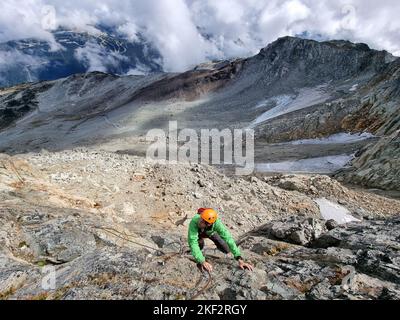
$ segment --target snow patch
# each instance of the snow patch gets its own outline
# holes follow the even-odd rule
[[[359,133],[351,134],[353,133],[344,133],[344,132],[329,136],[324,138],[308,139],[297,140],[284,143],[280,143],[277,145],[304,145],[317,144],[315,145],[322,144],[338,144],[343,143],[341,144],[352,143],[357,142],[377,137],[372,134],[367,132]]]
[[[319,206],[322,218],[326,220],[330,220],[332,219],[336,221],[337,223],[342,224],[348,223],[354,221],[355,221],[359,222],[360,220],[352,216],[347,208],[336,203],[334,203],[324,198],[320,198],[315,200],[315,201],[318,205]]]
[[[295,98],[289,95],[281,95],[279,96],[278,96],[264,100],[258,103],[255,107],[257,109],[263,107],[265,107],[272,103],[276,103],[276,107],[275,108],[279,106],[283,107],[287,105],[295,99]]]
[[[332,173],[344,167],[354,158],[354,154],[350,155],[344,154],[343,155],[327,156],[323,157],[303,159],[294,161],[288,161],[273,163],[259,163],[255,165],[256,171],[261,172],[270,172],[293,173]]]
[[[277,105],[264,113],[255,119],[250,125],[250,127],[254,127],[258,125],[258,124],[277,117],[287,113],[302,109],[320,103],[322,103],[329,99],[329,95],[324,89],[328,85],[324,84],[313,88],[306,88],[300,89],[296,97],[294,98],[289,95],[283,95],[264,100],[257,104],[255,108],[265,107],[272,102]]]
[[[352,92],[356,91],[359,85],[360,84],[356,84],[352,86],[349,90],[351,92]]]

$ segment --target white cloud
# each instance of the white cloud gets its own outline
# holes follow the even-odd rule
[[[300,34],[305,32],[327,39],[345,39],[358,42],[364,42],[377,49],[385,49],[396,54],[400,54],[400,1],[396,0],[367,1],[363,0],[225,0],[119,0],[79,0],[25,0],[22,6],[20,0],[2,0],[0,14],[0,41],[32,37],[48,41],[56,49],[52,35],[43,25],[49,25],[53,28],[60,26],[96,33],[96,25],[101,24],[114,27],[132,41],[137,41],[139,33],[152,42],[162,55],[165,69],[171,71],[182,71],[209,58],[227,58],[254,54],[279,36]],[[42,8],[47,5],[54,6],[56,15],[54,23],[43,23],[49,17]]]
[[[39,59],[33,57],[22,53],[17,50],[11,50],[7,51],[0,51],[0,68],[2,68],[13,63],[20,63],[25,65],[36,66],[40,65],[44,62]]]
[[[118,32],[126,36],[131,42],[135,42],[138,41],[138,30],[136,25],[132,22],[128,22],[119,26],[117,29]]]
[[[96,71],[106,72],[111,67],[117,67],[121,61],[128,59],[117,52],[113,52],[107,51],[101,46],[97,43],[93,41],[89,41],[85,46],[76,50],[75,55],[76,58],[84,63],[88,68],[87,72]]]
[[[192,65],[200,63],[206,59],[206,50],[207,44],[197,31],[196,26],[193,21],[188,7],[184,0],[146,0],[140,5],[135,8],[138,15],[136,17],[138,24],[147,38],[154,43],[162,55],[165,69],[169,71],[182,71]]]
[[[28,81],[33,81],[37,80],[36,77],[35,72],[47,64],[47,61],[38,57],[33,57],[29,55],[22,53],[17,50],[9,50],[7,51],[0,51],[0,82],[5,81],[10,76],[5,76],[5,74],[11,72],[16,72],[13,68],[17,67],[21,68],[26,74]]]
[[[136,67],[135,68],[131,68],[126,74],[127,75],[145,75],[149,73],[151,71],[150,68],[144,65],[138,63]]]
[[[20,1],[10,1],[6,0],[1,2],[0,17],[0,41],[4,42],[5,41],[30,37],[34,37],[49,42],[50,45],[54,46],[56,45],[52,34],[44,29],[42,25],[42,10],[45,6],[44,2],[40,0],[28,0],[22,4]]]
[[[301,25],[303,21],[311,15],[311,9],[298,0],[289,0],[291,1],[279,2],[280,3],[274,2],[269,5],[263,10],[258,23],[258,31],[267,35],[269,42],[276,38],[287,35],[293,35],[304,31]]]

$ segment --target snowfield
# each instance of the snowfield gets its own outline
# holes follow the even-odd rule
[[[260,108],[266,106],[270,103],[274,103],[277,105],[264,113],[255,119],[249,126],[253,128],[259,124],[266,121],[288,113],[308,107],[317,104],[322,103],[328,100],[330,96],[324,89],[328,86],[325,83],[324,85],[320,85],[313,88],[303,88],[299,90],[298,95],[294,98],[289,95],[283,95],[271,98],[263,101],[256,105],[256,108]]]
[[[316,144],[314,145],[323,144],[341,144],[352,143],[367,140],[377,137],[372,134],[367,132],[361,133],[357,133],[353,134],[351,133],[343,132],[326,137],[322,138],[297,140],[278,144],[281,145],[303,145]]]
[[[295,161],[287,161],[272,163],[259,163],[255,165],[256,171],[266,173],[270,172],[291,173],[323,173],[327,174],[332,173],[344,167],[354,158],[354,154],[350,155],[344,154],[342,155],[330,156],[297,160]]]

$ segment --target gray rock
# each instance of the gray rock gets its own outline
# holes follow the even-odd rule
[[[378,299],[383,300],[400,300],[400,291],[398,290],[389,289],[385,287],[384,287]]]
[[[193,194],[194,198],[199,199],[200,199],[204,196],[202,194],[198,192],[194,192]]]
[[[306,245],[320,236],[320,234],[327,230],[325,226],[324,221],[321,219],[310,218],[298,216],[292,216],[280,220],[269,223],[255,230],[250,234],[254,235],[261,234],[266,235],[272,239],[276,239],[285,241],[291,243],[301,245]]]
[[[313,287],[311,291],[307,294],[307,298],[309,299],[318,300],[329,300],[333,298],[333,294],[331,288],[332,286],[328,280],[324,280],[319,283]]]
[[[159,248],[163,248],[163,247],[165,243],[165,239],[163,237],[154,235],[150,237],[152,238],[151,239],[156,243]]]
[[[37,260],[49,259],[54,263],[65,263],[73,260],[85,253],[94,250],[96,247],[96,242],[93,235],[81,229],[78,223],[73,220],[67,219],[63,220],[52,220],[43,225],[34,229],[30,228],[26,228],[25,231],[27,241],[26,242]]]
[[[400,281],[400,260],[398,240],[400,236],[400,217],[393,217],[386,220],[370,220],[357,223],[352,223],[332,230],[324,234],[311,244],[312,246],[321,248],[336,247],[349,249],[357,254],[357,269],[367,274],[376,276],[381,279],[399,283]]]
[[[200,187],[206,187],[207,184],[202,180],[198,180],[197,183]]]
[[[328,220],[325,225],[326,227],[329,231],[334,229],[338,227],[339,225],[335,220],[331,219],[332,220]]]
[[[290,237],[291,243],[302,245],[306,245],[309,241],[306,236],[303,229],[298,231],[294,231],[294,232],[290,234]]]
[[[233,197],[228,193],[224,193],[224,195],[222,197],[223,200],[228,201],[232,201],[233,199]]]
[[[266,293],[267,297],[277,299],[293,300],[297,300],[301,295],[299,291],[295,289],[288,286],[284,283],[278,279],[274,278],[270,278],[266,285],[261,288],[262,291]]]

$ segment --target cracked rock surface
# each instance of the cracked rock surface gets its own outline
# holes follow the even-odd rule
[[[262,179],[254,177],[250,179],[224,176],[212,167],[180,164],[172,166],[151,163],[141,158],[105,152],[78,149],[57,153],[46,152],[10,157],[2,154],[0,161],[0,299],[368,299],[400,299],[400,265],[399,246],[400,234],[399,201],[359,191],[350,190],[327,177],[311,176],[296,176]],[[254,272],[241,271],[232,256],[219,253],[208,240],[204,252],[208,261],[215,267],[210,277],[198,270],[192,258],[187,252],[186,237],[188,224],[196,209],[203,206],[215,207],[239,244],[245,258],[255,266]],[[340,225],[332,221],[324,221],[314,200],[322,195],[347,207],[351,213],[357,205],[365,211],[359,215],[360,221]],[[318,195],[313,192],[312,186],[318,186]],[[202,193],[202,198],[196,198],[192,193]],[[290,179],[291,184],[282,183],[282,179]]]

